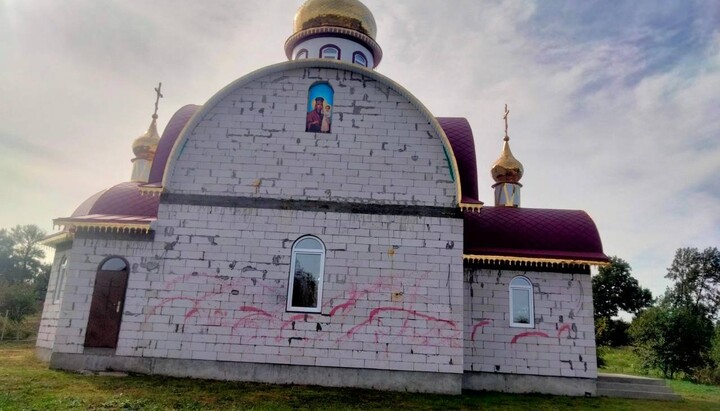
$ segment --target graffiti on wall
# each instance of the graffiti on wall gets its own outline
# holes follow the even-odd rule
[[[402,296],[403,302],[384,304],[377,295],[390,295],[397,287],[392,284],[393,278],[379,278],[372,284],[363,287],[349,282],[347,291],[340,291],[326,299],[323,305],[323,314],[301,313],[290,313],[285,311],[286,287],[283,281],[258,278],[220,276],[206,273],[193,272],[189,274],[179,275],[165,283],[157,298],[152,299],[144,317],[144,323],[153,322],[153,316],[174,314],[171,321],[176,321],[176,332],[184,333],[187,325],[210,327],[227,327],[231,336],[237,337],[237,342],[259,344],[287,340],[289,344],[309,346],[313,340],[329,341],[339,346],[348,341],[353,341],[358,334],[371,335],[376,343],[390,344],[395,343],[426,345],[431,344],[461,348],[461,327],[454,321],[420,309],[433,302],[428,296],[410,292]],[[256,329],[269,330],[261,335],[247,335],[243,330]],[[266,301],[260,304],[251,302],[258,292]],[[178,315],[178,308],[182,308],[182,315]],[[308,323],[316,323],[310,328]],[[368,307],[371,302],[377,305]]]

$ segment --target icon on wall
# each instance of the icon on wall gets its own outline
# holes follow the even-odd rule
[[[316,83],[310,87],[308,95],[308,104],[306,122],[306,132],[314,132],[331,133],[333,101],[334,92],[331,86],[327,83]]]

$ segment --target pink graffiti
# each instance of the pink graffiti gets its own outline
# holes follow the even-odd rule
[[[351,328],[345,335],[345,337],[349,338],[359,329],[370,324],[377,318],[379,324],[381,324],[379,315],[382,313],[395,311],[400,312],[405,312],[416,317],[432,321],[443,323],[453,328],[456,328],[456,322],[435,317],[420,313],[414,310],[395,307],[380,307],[372,310],[368,318],[361,323]]]
[[[258,308],[257,307],[247,306],[243,306],[239,309],[240,311],[258,313],[256,314],[268,317],[273,318],[274,316],[266,311]]]
[[[557,336],[558,337],[560,337],[563,332],[566,331],[569,333],[571,328],[571,324],[564,324],[558,329]]]
[[[481,327],[492,324],[492,320],[482,320],[474,325],[472,330],[471,339],[473,342],[475,339],[475,335],[478,329]]]
[[[288,327],[291,324],[296,321],[305,319],[307,315],[307,320],[311,320],[314,318],[310,315],[304,314],[298,314],[293,316],[289,319],[283,322],[280,328],[281,331]],[[279,339],[282,337],[278,337],[275,339]]]
[[[520,333],[513,337],[512,341],[511,339],[511,344],[515,344],[519,339],[523,338],[536,336],[539,337],[544,337],[549,338],[549,336],[547,333],[539,331],[529,331],[531,332],[526,332]]]

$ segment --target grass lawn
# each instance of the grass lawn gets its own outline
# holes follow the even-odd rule
[[[264,410],[315,409],[421,409],[430,410],[495,409],[518,410],[664,410],[720,410],[720,388],[673,381],[670,385],[685,398],[680,402],[666,402],[600,398],[573,398],[542,395],[517,395],[493,393],[469,393],[459,396],[393,393],[356,389],[342,389],[180,379],[156,376],[100,377],[52,370],[34,358],[34,348],[26,344],[5,344],[0,344],[0,410],[221,410],[241,409]]]

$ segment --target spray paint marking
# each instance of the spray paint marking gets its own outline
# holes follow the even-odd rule
[[[478,329],[478,328],[483,327],[492,323],[492,320],[482,320],[474,325],[472,330],[471,339],[473,342],[475,339],[475,335]]]
[[[535,336],[540,337],[544,337],[548,338],[549,336],[547,333],[538,331],[532,331],[528,332],[525,332],[518,334],[511,339],[511,344],[515,344],[519,339],[527,337],[531,337]]]

